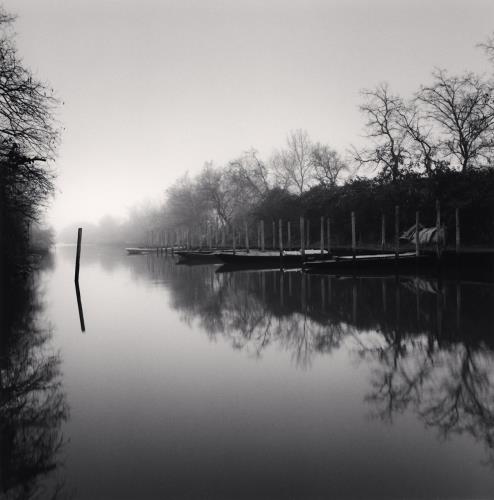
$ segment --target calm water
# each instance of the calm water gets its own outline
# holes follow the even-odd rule
[[[74,247],[60,247],[34,284],[28,315],[37,329],[13,350],[12,375],[2,373],[27,401],[6,425],[14,437],[2,452],[3,488],[9,485],[13,499],[60,490],[60,495],[79,499],[392,498],[494,498],[494,286],[490,284],[411,278],[339,278],[280,271],[220,273],[217,266],[177,266],[172,258],[152,256],[126,256],[116,249],[83,248],[80,287],[86,331],[81,332],[73,280]]]

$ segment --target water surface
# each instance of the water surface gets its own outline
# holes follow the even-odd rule
[[[55,449],[57,467],[38,476],[39,484],[60,484],[60,493],[80,499],[183,498],[493,498],[494,492],[494,288],[492,284],[412,277],[357,278],[303,275],[300,271],[264,271],[221,273],[216,265],[178,266],[170,256],[125,256],[120,249],[83,247],[80,286],[86,331],[82,333],[73,281],[74,247],[58,247],[51,266],[42,271],[36,293],[41,301],[36,323],[50,330],[43,350],[58,360],[57,390],[64,411],[53,412],[63,444]]]

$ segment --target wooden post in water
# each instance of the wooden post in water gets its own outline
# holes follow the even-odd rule
[[[264,224],[264,220],[261,220],[261,251],[265,252],[265,237]]]
[[[79,280],[80,260],[81,249],[82,233],[82,228],[78,228],[77,244],[76,257],[75,270],[75,274],[74,281],[75,281],[77,285]]]
[[[320,252],[322,256],[324,253],[324,218],[322,215],[320,218]]]
[[[353,210],[351,213],[351,222],[352,242],[352,254],[354,260],[356,257],[356,228],[355,213]]]
[[[276,232],[276,226],[274,218],[272,221],[272,250],[275,250],[276,246],[276,240],[275,236]]]
[[[331,253],[331,225],[330,218],[328,215],[327,222],[327,246],[328,254]]]
[[[415,249],[416,257],[419,257],[420,253],[420,247],[419,249],[420,244],[419,235],[419,211],[416,211],[415,224]]]
[[[440,243],[439,238],[440,234],[441,218],[440,208],[440,204],[439,200],[436,200],[436,252],[438,260],[440,257]]]
[[[381,215],[381,250],[384,251],[386,242],[386,232],[385,215],[383,212]]]
[[[291,237],[291,223],[289,220],[287,223],[287,242],[288,250],[290,251],[292,250]]]
[[[395,255],[396,259],[398,259],[399,253],[399,207],[397,204],[395,207]]]
[[[455,210],[455,229],[456,227],[455,234],[455,242],[456,254],[459,255],[460,249],[460,223],[459,210],[457,207]]]
[[[301,251],[301,255],[303,261],[305,257],[305,240],[304,221],[304,217],[300,217],[300,235]]]
[[[310,220],[307,220],[307,233],[306,248],[309,249],[310,247]]]
[[[245,236],[245,240],[246,252],[249,253],[249,241],[248,224],[246,219],[244,222]]]
[[[235,226],[236,225],[232,224],[232,246],[234,256],[236,252],[236,243]]]

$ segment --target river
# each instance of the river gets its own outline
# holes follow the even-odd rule
[[[149,255],[126,256],[121,249],[85,246],[82,250],[80,292],[85,328],[82,332],[73,280],[75,248],[59,246],[33,281],[28,325],[32,332],[13,351],[10,369],[30,380],[37,374],[37,385],[23,383],[20,390],[31,405],[25,417],[26,404],[5,424],[16,436],[3,451],[3,489],[16,498],[59,493],[62,498],[91,499],[175,499],[470,498],[494,498],[494,284],[419,277],[360,278],[305,275],[298,270],[222,273],[217,265],[182,266],[172,257]],[[22,377],[11,375],[13,387]]]

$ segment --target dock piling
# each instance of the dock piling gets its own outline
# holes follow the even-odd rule
[[[440,257],[440,240],[439,242],[440,233],[441,219],[440,204],[439,200],[436,200],[436,252],[438,260]]]
[[[460,251],[460,225],[459,208],[456,208],[455,211],[455,242],[456,254],[458,255]]]
[[[249,241],[248,224],[246,220],[244,222],[245,236],[245,240],[246,252],[249,253]]]
[[[331,225],[330,218],[328,215],[327,222],[327,241],[328,253],[331,253]]]
[[[265,237],[264,224],[264,220],[261,220],[261,251],[264,252],[265,250]]]
[[[399,253],[399,219],[400,215],[399,211],[399,207],[397,204],[395,207],[395,255],[396,259],[398,259]]]
[[[419,236],[419,211],[416,211],[415,226],[415,249],[416,257],[420,257],[420,249],[419,247],[420,243]]]
[[[353,210],[351,213],[351,222],[352,242],[352,254],[354,260],[356,257],[356,226],[355,213]]]
[[[384,251],[386,242],[386,226],[385,215],[383,212],[381,215],[381,250]]]
[[[324,253],[324,218],[322,215],[320,218],[320,252],[322,256]]]

